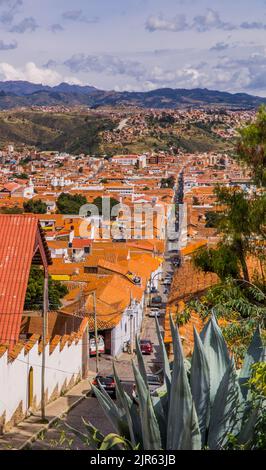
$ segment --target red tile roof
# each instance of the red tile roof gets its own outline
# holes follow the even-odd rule
[[[45,257],[49,256],[45,251],[47,247],[44,246],[44,239],[41,234],[37,217],[33,215],[0,215],[0,343],[8,343],[12,345],[18,340],[23,309],[29,274],[33,258],[37,249],[42,245],[42,249]]]
[[[92,240],[85,239],[81,239],[75,238],[73,240],[72,246],[74,249],[83,248],[91,246],[92,242]]]

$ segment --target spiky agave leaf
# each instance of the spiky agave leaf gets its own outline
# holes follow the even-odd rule
[[[173,368],[171,390],[169,410],[167,432],[167,450],[199,450],[201,447],[201,436],[195,409],[187,376],[184,365],[184,360],[182,347],[180,337],[178,331],[173,322],[172,316],[170,320],[174,352],[174,363]]]
[[[243,377],[250,378],[251,372],[251,365],[258,362],[264,362],[266,359],[266,353],[265,348],[263,344],[260,332],[260,327],[258,326],[254,333],[252,340],[249,346],[245,356],[242,368],[241,367],[240,377]]]
[[[143,422],[143,427],[145,427],[145,435],[148,436],[148,439],[145,439],[144,446],[144,450],[158,450],[162,449],[161,435],[157,419],[154,410],[153,404],[151,400],[150,394],[148,394],[147,397],[144,411]]]
[[[167,429],[168,403],[168,399],[167,392],[166,389],[164,394],[154,395],[152,395],[151,398],[156,418],[159,426],[161,438],[162,448],[164,449],[166,448],[167,436]],[[158,390],[156,390],[157,394]]]
[[[163,359],[163,365],[164,379],[167,389],[168,396],[170,397],[171,387],[171,373],[169,361],[164,342],[160,331],[158,319],[156,316],[155,318],[157,335],[159,340],[159,346],[161,351],[161,355]]]
[[[229,434],[235,436],[239,434],[241,428],[242,414],[242,408],[240,386],[239,386],[237,374],[235,369],[234,360],[232,359],[218,388],[211,411],[210,422],[208,437],[208,445],[211,450],[220,450],[224,448],[228,439]]]
[[[260,402],[256,404],[256,406],[251,409],[248,417],[244,423],[243,423],[239,434],[237,437],[237,441],[238,445],[242,445],[248,447],[251,445],[255,432],[256,426],[259,420],[261,408],[261,401],[258,401]]]
[[[221,330],[218,325],[214,315],[212,316],[203,330],[204,330],[204,334],[201,334],[201,339],[203,343],[204,348],[210,372],[210,402],[212,406],[217,391],[227,369],[230,364],[230,358],[226,343],[223,337]]]
[[[104,389],[100,390],[92,384],[92,389],[100,404],[106,416],[119,434],[127,438],[130,438],[129,430],[125,412],[123,409],[119,409]]]
[[[137,430],[137,424],[140,424],[139,419],[138,413],[135,406],[133,406],[133,402],[124,389],[121,383],[116,371],[115,364],[113,364],[114,376],[115,381],[116,385],[116,389],[117,397],[121,405],[125,412],[129,431],[131,441],[134,447],[139,443],[141,434],[139,425]]]
[[[138,364],[139,370],[143,380],[147,387],[148,387],[148,383],[146,371],[143,356],[140,347],[139,337],[136,334],[136,352]]]
[[[142,432],[143,448],[146,450],[151,449],[154,445],[155,434],[154,429],[157,428],[157,436],[161,435],[160,434],[159,426],[157,421],[151,400],[149,400],[150,394],[149,388],[146,385],[140,372],[132,360],[133,371],[134,373],[139,405],[139,411],[140,415]],[[157,450],[161,445],[161,439],[157,438]],[[147,417],[148,415],[153,422],[147,425]],[[149,426],[153,426],[153,434],[151,434],[151,430]],[[148,404],[151,409],[147,410]]]
[[[206,442],[206,430],[209,425],[210,413],[210,371],[205,351],[199,335],[196,329],[194,327],[194,348],[191,365],[190,376],[190,383],[192,395],[194,401],[201,433],[202,442],[202,446],[204,446]]]

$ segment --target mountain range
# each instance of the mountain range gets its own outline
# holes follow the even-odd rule
[[[125,91],[121,92],[100,90],[92,86],[71,85],[67,83],[62,83],[56,86],[52,87],[39,84],[35,84],[25,81],[2,81],[0,84],[0,110],[22,107],[41,106],[54,106],[58,105],[71,107],[83,105],[93,108],[97,108],[103,106],[136,106],[146,108],[161,108],[167,109],[185,107],[216,106],[244,109],[249,109],[256,108],[262,104],[266,104],[266,98],[251,95],[244,93],[231,93],[198,88],[194,89],[181,89],[163,88],[145,92],[129,92]]]

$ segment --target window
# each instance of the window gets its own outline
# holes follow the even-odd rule
[[[84,267],[84,273],[96,273],[98,272],[98,268],[96,267]]]

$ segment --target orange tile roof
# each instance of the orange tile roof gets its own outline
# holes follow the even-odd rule
[[[37,217],[33,215],[0,215],[0,342],[8,342],[12,344],[18,340],[29,274],[35,248],[39,245],[36,245],[37,235],[40,230]]]

